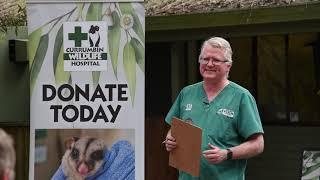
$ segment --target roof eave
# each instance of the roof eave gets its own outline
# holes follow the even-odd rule
[[[178,30],[195,29],[204,28],[223,27],[230,26],[249,25],[253,25],[275,23],[302,21],[309,21],[320,20],[320,5],[319,1],[314,3],[302,4],[286,6],[275,7],[269,8],[247,9],[239,10],[232,10],[219,12],[205,13],[182,15],[160,16],[146,17],[146,31],[157,31]]]

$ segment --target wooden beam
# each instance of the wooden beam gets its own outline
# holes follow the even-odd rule
[[[188,68],[187,74],[188,80],[187,78],[188,84],[192,84],[197,82],[197,75],[199,74],[198,63],[198,55],[197,50],[198,52],[197,42],[195,41],[188,41],[187,44],[187,70]]]
[[[185,75],[184,52],[184,42],[176,42],[171,45],[171,98],[173,103],[174,101],[182,88],[183,88],[185,79],[183,78],[185,78],[184,73]]]
[[[146,31],[146,42],[169,42],[183,40],[202,40],[214,35],[218,36],[231,37],[256,36],[262,35],[283,34],[293,33],[316,32],[320,32],[320,19],[318,20],[307,20],[292,22],[284,22],[282,23],[278,22],[262,24],[239,25],[215,27],[187,29],[183,30],[172,30],[150,31]]]
[[[229,26],[248,25],[260,24],[273,23],[291,22],[309,20],[320,20],[320,3],[313,3],[296,5],[262,8],[255,9],[233,10],[217,12],[197,14],[162,16],[146,17],[146,31],[180,30],[204,28],[221,27]]]

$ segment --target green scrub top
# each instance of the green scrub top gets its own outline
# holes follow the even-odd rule
[[[209,149],[208,144],[209,143],[222,149],[230,148],[239,145],[244,142],[247,138],[256,133],[263,133],[263,130],[255,100],[249,91],[235,83],[230,81],[230,82],[210,103],[208,100],[203,87],[203,81],[186,87],[179,94],[167,115],[165,121],[171,125],[172,117],[177,117],[183,120],[192,120],[192,123],[202,129],[202,141],[201,150],[204,151]],[[179,172],[179,180],[244,180],[244,174],[247,161],[246,159],[236,160],[227,160],[217,164],[210,164],[202,155],[200,165],[200,177],[194,177],[182,171]]]

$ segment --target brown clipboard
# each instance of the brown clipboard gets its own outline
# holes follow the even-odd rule
[[[187,173],[193,176],[198,177],[200,173],[201,146],[201,140],[202,132],[201,128],[195,126],[189,123],[183,121],[175,117],[174,117],[172,121],[171,128],[171,134],[175,139],[177,143],[177,147],[172,151],[170,152],[169,157],[169,165]]]

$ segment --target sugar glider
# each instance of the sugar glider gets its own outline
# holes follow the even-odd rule
[[[84,137],[78,138],[74,137],[67,140],[66,143],[67,149],[62,159],[62,169],[64,173],[68,180],[83,180],[88,177],[96,173],[103,164],[104,154],[105,145],[103,140],[96,138],[88,137]]]
[[[99,47],[100,40],[99,27],[100,26],[95,26],[91,25],[89,32],[89,37],[90,47]]]

